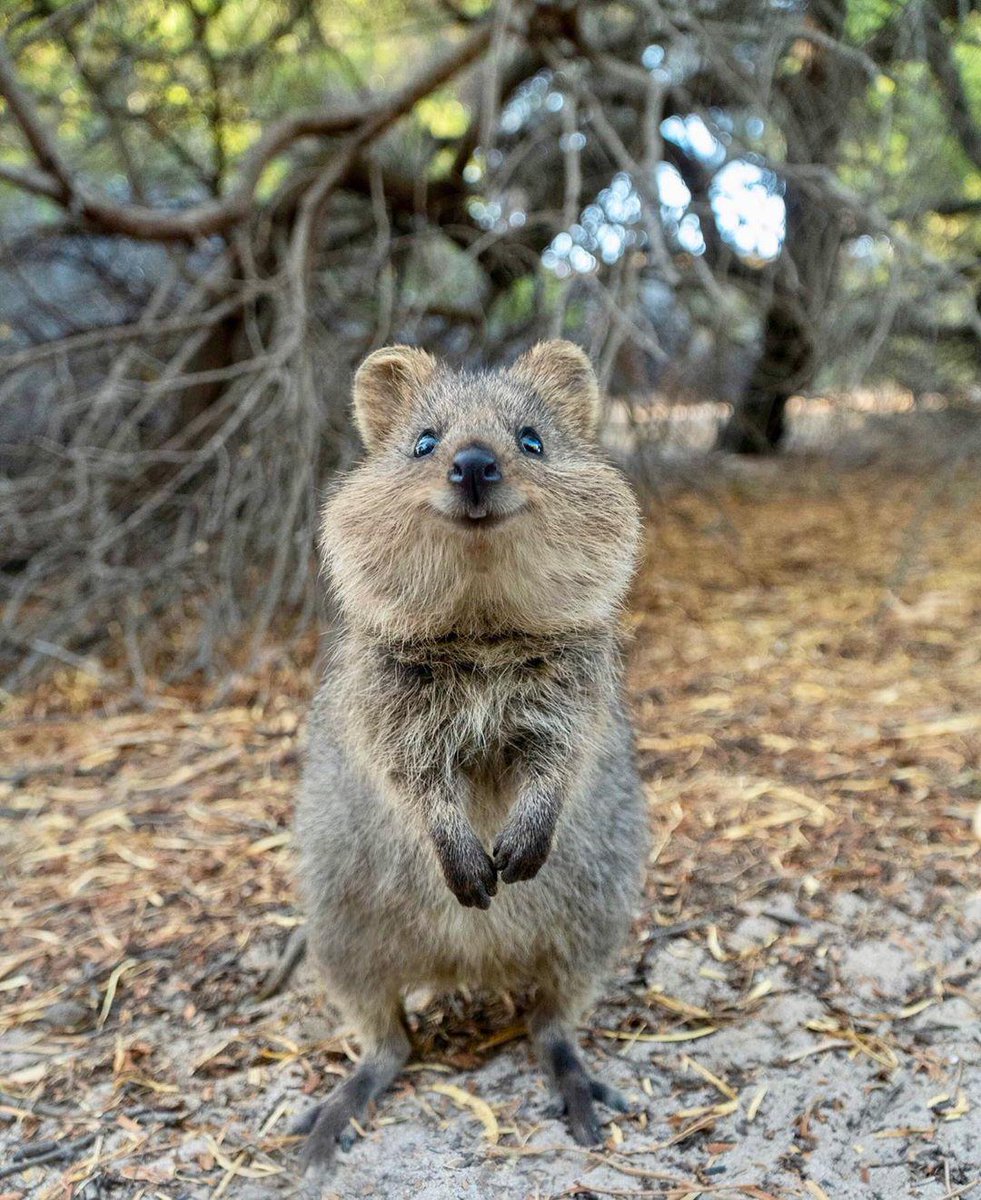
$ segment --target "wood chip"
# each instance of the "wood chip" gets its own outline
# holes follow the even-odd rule
[[[470,1109],[479,1119],[484,1127],[486,1139],[493,1145],[498,1144],[500,1133],[497,1118],[487,1102],[457,1086],[446,1084],[431,1084],[427,1090],[446,1096],[460,1107]]]

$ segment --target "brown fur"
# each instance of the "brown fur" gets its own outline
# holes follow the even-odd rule
[[[602,457],[595,442],[596,382],[579,348],[560,342],[542,344],[500,374],[456,374],[415,349],[393,347],[370,356],[355,378],[355,412],[369,449],[365,460],[337,485],[325,508],[322,548],[344,622],[311,722],[309,758],[297,821],[311,948],[334,999],[358,1029],[365,1055],[356,1073],[330,1096],[312,1124],[306,1160],[315,1169],[329,1162],[348,1125],[400,1070],[408,1053],[400,997],[408,987],[468,985],[530,993],[532,1033],[579,1141],[598,1138],[593,1099],[616,1103],[616,1095],[586,1074],[569,1034],[621,939],[638,892],[646,843],[646,824],[621,697],[618,613],[633,566],[639,527],[637,507],[623,479]],[[472,521],[446,475],[456,451],[475,442],[494,451],[503,478],[491,491],[486,517]],[[537,458],[521,452],[517,433],[528,425],[539,431],[546,450]],[[433,454],[414,459],[412,446],[426,428],[441,437]]]

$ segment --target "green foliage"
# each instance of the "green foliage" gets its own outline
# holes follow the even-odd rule
[[[301,107],[315,107],[384,82],[392,87],[429,48],[438,29],[430,7],[398,0],[330,2],[326,0],[138,0],[133,4],[101,3],[62,37],[30,37],[38,22],[68,6],[69,0],[39,0],[33,20],[19,20],[11,36],[12,11],[0,12],[0,36],[9,35],[17,57],[18,72],[38,103],[41,116],[58,137],[70,162],[117,195],[127,179],[158,201],[224,191],[238,161],[268,122]],[[418,118],[435,137],[454,136],[470,117],[451,91],[432,96],[420,106]],[[26,164],[23,142],[9,122],[0,122],[0,161]]]
[[[959,74],[976,120],[981,122],[981,12],[975,11],[969,15],[959,27],[954,45],[954,54]]]
[[[909,4],[911,0],[848,0],[847,6],[845,31],[848,39],[854,43],[863,43],[880,31],[888,22],[894,18]]]

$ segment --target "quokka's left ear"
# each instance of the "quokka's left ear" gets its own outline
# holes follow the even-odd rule
[[[511,368],[511,373],[536,391],[550,408],[554,410],[559,420],[584,436],[594,437],[598,425],[600,410],[598,384],[591,362],[583,350],[573,343],[565,340],[551,340],[539,343],[519,358]]]
[[[421,349],[403,345],[393,345],[377,350],[364,360],[355,375],[353,385],[354,414],[356,426],[369,452],[378,448],[395,426],[404,421],[414,399],[427,387],[439,365],[436,359]]]

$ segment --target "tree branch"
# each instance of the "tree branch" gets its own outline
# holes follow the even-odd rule
[[[24,191],[60,202],[63,200],[63,193],[57,181],[50,175],[28,168],[21,168],[0,162],[0,180],[8,183]]]
[[[33,102],[22,87],[9,57],[0,45],[0,90],[44,171],[43,177],[4,166],[1,179],[56,200],[75,215],[104,231],[146,241],[192,241],[225,232],[248,217],[258,182],[267,164],[301,137],[351,134],[351,144],[358,148],[382,134],[423,98],[480,57],[491,39],[491,25],[484,25],[466,38],[456,49],[430,66],[391,96],[361,108],[303,110],[275,123],[255,142],[242,161],[236,183],[223,198],[176,211],[113,202],[85,191],[69,170],[43,124]]]
[[[57,147],[44,125],[32,99],[21,86],[12,63],[0,41],[0,92],[6,99],[12,114],[24,135],[44,173],[50,177],[57,189],[61,202],[66,203],[70,200],[73,189],[71,173],[61,157]]]
[[[889,213],[890,220],[908,220],[915,219],[928,215],[936,215],[946,217],[958,217],[981,213],[981,199],[952,197],[934,201],[925,201],[895,210]]]
[[[953,129],[964,152],[977,169],[981,170],[981,128],[975,120],[951,48],[951,44],[942,27],[940,15],[931,3],[924,3],[923,8],[923,22],[927,62],[940,90],[942,99]]]

